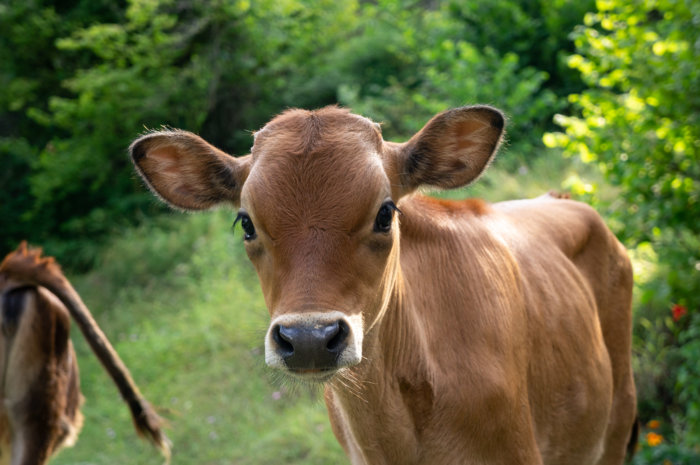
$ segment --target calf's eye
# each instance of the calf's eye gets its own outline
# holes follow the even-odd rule
[[[240,210],[233,224],[235,226],[236,223],[240,221],[242,228],[244,232],[244,240],[248,241],[256,238],[257,237],[255,228],[253,223],[248,214]]]
[[[396,206],[393,201],[387,201],[382,204],[379,210],[375,219],[374,228],[373,228],[375,232],[383,232],[385,233],[390,231],[393,219],[394,212],[399,210]]]

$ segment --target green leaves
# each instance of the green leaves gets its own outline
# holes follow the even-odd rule
[[[395,64],[393,68],[387,67],[384,80],[353,80],[340,86],[339,99],[344,104],[383,123],[383,132],[387,138],[403,139],[417,131],[432,115],[447,108],[478,102],[495,104],[509,115],[508,135],[511,142],[508,158],[502,161],[514,169],[542,151],[540,134],[550,123],[551,114],[564,106],[563,99],[544,84],[553,77],[549,73],[530,65],[538,53],[531,48],[519,55],[512,52],[512,43],[506,47],[504,37],[494,40],[499,35],[518,37],[524,43],[532,32],[530,25],[543,21],[544,11],[527,11],[517,2],[502,0],[483,7],[489,14],[481,11],[481,4],[450,4],[419,16],[402,11],[396,15],[369,7],[362,10],[366,20],[380,22],[382,27],[364,30],[364,36],[350,40],[350,48],[358,49],[363,45],[360,53],[374,57],[371,62]],[[350,75],[361,75],[360,70],[345,66]],[[566,34],[559,32],[558,45],[566,43]],[[350,54],[346,61],[351,65],[360,63]],[[480,14],[481,22],[475,22]]]
[[[656,7],[620,2],[598,2],[601,9],[595,14],[586,15],[587,27],[578,27],[575,33],[576,41],[580,53],[569,57],[569,65],[579,70],[593,88],[570,99],[582,113],[576,117],[559,117],[554,120],[566,130],[565,134],[546,134],[545,139],[547,146],[563,146],[569,154],[578,154],[585,162],[598,162],[612,183],[630,187],[624,194],[629,204],[645,203],[649,210],[645,223],[652,226],[628,230],[626,236],[632,240],[645,238],[650,227],[700,227],[697,220],[700,209],[700,166],[696,162],[700,157],[698,114],[700,103],[695,90],[700,83],[696,54],[688,46],[700,37],[690,18],[700,15],[697,5],[671,1],[662,3],[667,9],[661,19],[640,21],[639,18],[654,17],[658,12]]]
[[[650,392],[640,391],[650,404],[641,403],[642,414],[673,415],[675,424],[689,445],[693,443],[700,433],[700,414],[691,408],[681,414],[685,404],[692,406],[700,385],[696,378],[683,375],[697,360],[696,349],[685,335],[697,331],[698,318],[672,323],[668,311],[672,304],[684,303],[692,315],[700,312],[700,282],[697,277],[700,260],[700,100],[697,90],[700,86],[700,30],[697,26],[700,16],[700,3],[677,0],[638,2],[607,0],[597,2],[597,12],[585,15],[585,26],[576,27],[574,35],[578,53],[569,57],[569,66],[578,70],[590,89],[570,97],[578,116],[557,116],[555,120],[566,132],[545,134],[543,141],[548,147],[560,147],[585,162],[597,164],[609,182],[620,187],[619,198],[606,206],[617,221],[619,235],[631,246],[641,245],[655,249],[659,266],[656,275],[642,285],[642,302],[637,313],[638,324],[648,324],[651,328],[638,328],[636,332],[663,335],[651,349],[641,353],[643,361],[638,379],[644,379],[646,364],[660,366],[666,376],[656,378]],[[670,401],[665,397],[675,390],[680,401]],[[679,376],[675,383],[669,374]]]

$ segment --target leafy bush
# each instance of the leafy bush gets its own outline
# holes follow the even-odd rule
[[[652,249],[658,262],[656,272],[643,286],[637,309],[635,334],[640,366],[648,369],[638,371],[641,390],[640,411],[646,417],[670,417],[675,435],[688,445],[697,445],[700,437],[700,411],[697,404],[700,382],[696,369],[699,346],[691,337],[699,332],[700,282],[697,278],[700,267],[700,141],[700,69],[697,58],[700,54],[699,3],[679,0],[637,1],[599,0],[596,13],[586,14],[585,26],[578,27],[574,34],[578,53],[570,57],[568,64],[579,71],[590,88],[569,98],[581,116],[558,116],[555,121],[565,129],[565,133],[546,134],[544,140],[547,145],[563,147],[568,153],[599,167],[608,181],[620,187],[619,196],[606,206],[616,221],[618,232],[630,246]]]
[[[31,115],[47,111],[50,95],[65,96],[68,92],[61,87],[61,82],[71,76],[76,67],[90,64],[89,57],[73,54],[61,54],[54,44],[57,38],[67,35],[91,21],[111,21],[119,18],[119,9],[111,7],[113,2],[102,0],[82,0],[58,6],[55,2],[36,0],[30,2],[11,0],[0,4],[0,86],[3,90],[0,94],[0,158],[4,165],[0,177],[0,213],[3,219],[3,226],[0,230],[0,245],[5,251],[15,247],[21,238],[46,239],[56,230],[55,224],[63,219],[52,210],[60,207],[62,199],[57,199],[49,209],[35,208],[31,177],[41,153],[52,138],[63,132],[59,129],[41,124]]]
[[[470,28],[471,23],[459,18],[464,11],[453,5],[417,16],[399,7],[381,9],[371,6],[365,7],[363,24],[367,25],[363,35],[349,43],[345,52],[350,75],[359,74],[357,69],[369,60],[367,55],[374,56],[375,60],[389,63],[402,62],[401,71],[389,74],[385,82],[355,80],[340,86],[339,100],[357,111],[383,123],[387,138],[405,138],[413,134],[434,114],[447,108],[476,103],[492,104],[504,110],[510,118],[508,133],[511,144],[511,169],[542,152],[541,134],[549,124],[551,116],[563,103],[554,92],[542,87],[549,76],[548,72],[523,65],[518,55],[512,52],[500,52],[490,44],[489,36],[482,37]],[[535,18],[514,26],[517,31],[525,30]],[[512,2],[501,2],[499,11],[504,12]],[[499,21],[499,16],[493,15],[486,23]]]
[[[647,445],[641,447],[632,461],[632,465],[655,465],[659,464],[666,465],[696,465],[700,459],[700,455],[686,447],[670,444],[664,444],[652,447]]]

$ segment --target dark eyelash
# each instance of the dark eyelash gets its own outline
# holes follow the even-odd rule
[[[240,222],[244,215],[243,213],[239,211],[237,214],[231,227],[232,231],[234,229],[238,222]]]
[[[403,212],[398,208],[394,202],[390,200],[385,203],[385,205],[392,209],[392,210],[397,212],[401,215],[403,215]]]

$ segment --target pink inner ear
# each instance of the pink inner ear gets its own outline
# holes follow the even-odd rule
[[[194,195],[192,188],[182,181],[188,177],[185,171],[187,167],[180,163],[181,158],[177,147],[169,144],[168,145],[156,146],[147,152],[147,156],[142,159],[140,163],[143,168],[149,173],[149,178],[159,193],[169,201],[176,203],[180,207],[190,208],[189,201]]]
[[[171,166],[177,161],[178,157],[177,148],[167,145],[165,146],[157,147],[149,151],[147,157],[151,159],[157,163],[162,163],[166,166]]]
[[[483,128],[486,126],[484,123],[479,120],[475,119],[467,119],[460,122],[456,125],[458,133],[463,134],[473,132]]]
[[[467,137],[459,137],[457,141],[457,146],[456,148],[458,152],[461,152],[465,150],[470,149],[475,145],[477,144],[476,141],[471,140]]]
[[[474,119],[470,119],[461,122],[456,125],[457,149],[460,152],[464,150],[473,148],[483,142],[483,138],[480,133],[489,127],[482,122]]]

